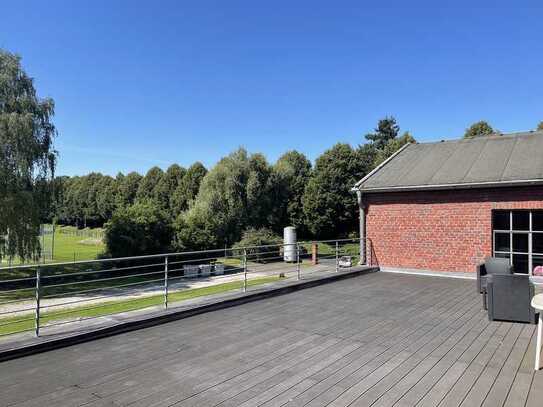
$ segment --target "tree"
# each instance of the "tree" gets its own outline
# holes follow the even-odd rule
[[[112,257],[124,257],[162,253],[168,251],[172,236],[172,231],[166,215],[153,200],[142,200],[129,207],[122,207],[116,210],[111,219],[105,226],[104,240],[106,245],[107,254]]]
[[[136,196],[136,200],[143,200],[152,199],[156,200],[157,198],[156,189],[164,174],[161,168],[155,166],[148,171],[145,176],[141,179]]]
[[[270,195],[272,188],[272,169],[263,154],[256,153],[249,156],[248,164],[248,172],[246,182],[245,196],[246,200],[244,210],[246,211],[247,221],[246,225],[250,225],[256,228],[268,227],[273,220],[271,214],[274,203],[271,199]]]
[[[372,153],[373,147],[367,148],[362,151],[368,156],[363,156],[361,151],[354,150],[350,145],[338,143],[317,158],[313,174],[307,185],[302,199],[304,213],[309,230],[316,238],[333,238],[346,235],[351,231],[356,229],[357,211],[358,207],[355,196],[351,191],[352,186],[369,171],[369,166],[373,164],[373,160],[367,161],[368,157],[373,158]]]
[[[537,131],[543,131],[543,121],[539,122],[539,123],[537,127]]]
[[[169,213],[172,213],[171,207],[171,203],[174,193],[184,177],[187,171],[187,170],[176,164],[172,164],[162,176],[155,188],[154,195],[161,208],[165,210]]]
[[[244,149],[240,149],[220,160],[203,179],[198,195],[187,212],[181,214],[176,223],[176,233],[175,246],[180,250],[213,248],[238,241],[243,230],[249,225],[257,228],[267,226],[269,221],[269,211],[271,206],[270,191],[271,184],[270,179],[271,169],[262,155],[258,154],[249,155]]]
[[[467,139],[477,137],[492,135],[498,132],[492,128],[488,122],[484,121],[478,121],[470,126],[470,127],[466,129],[464,136]]]
[[[136,172],[131,172],[125,176],[121,174],[117,176],[118,189],[117,194],[117,206],[125,207],[131,205],[135,202],[140,183],[143,177]]]
[[[69,181],[70,177],[66,176],[61,176],[59,177],[55,177],[50,183],[51,199],[48,201],[49,205],[45,219],[42,221],[45,223],[53,223],[64,222],[65,212],[65,197],[67,184]]]
[[[242,249],[245,248],[249,260],[258,262],[275,261],[280,254],[282,247],[282,237],[267,228],[262,228],[258,229],[250,227],[243,232],[241,240],[234,245],[233,248],[238,249],[233,252],[241,256],[242,252]],[[273,246],[271,247],[255,247],[257,246]]]
[[[383,118],[379,121],[374,133],[365,136],[370,142],[359,147],[359,151],[364,161],[364,165],[368,168],[368,172],[380,164],[393,154],[404,145],[408,143],[412,143],[417,142],[408,131],[404,132],[402,136],[398,136],[400,132],[400,128],[393,116]],[[374,163],[368,167],[367,166],[372,159]]]
[[[203,179],[207,173],[207,169],[200,162],[196,162],[188,168],[182,179],[172,195],[170,204],[172,209],[172,214],[176,217],[184,211],[188,209],[190,204],[196,197]]]
[[[110,220],[112,215],[116,208],[116,203],[117,199],[116,196],[118,189],[118,185],[116,180],[109,176],[103,176],[98,182],[96,188],[98,192],[96,199],[96,206],[99,222],[99,226]]]
[[[99,187],[103,177],[102,173],[91,173],[86,176],[82,177],[82,188],[80,191],[80,198],[82,203],[84,218],[84,227],[93,226],[100,226],[102,222],[99,212],[98,205],[98,199],[101,194]]]
[[[378,121],[378,124],[373,133],[369,133],[364,137],[373,144],[375,148],[379,150],[384,148],[389,141],[394,139],[399,135],[400,128],[393,116],[388,116]]]
[[[274,219],[272,223],[272,228],[279,233],[285,226],[295,226],[297,230],[298,236],[306,235],[302,199],[306,185],[311,175],[311,162],[302,154],[293,150],[282,155],[277,161],[273,167],[273,185]]]
[[[43,206],[49,197],[44,188],[48,180],[53,179],[56,157],[56,153],[53,148],[53,142],[57,133],[52,121],[54,113],[54,101],[49,98],[43,99],[38,97],[33,81],[21,67],[21,60],[19,56],[0,50],[0,258],[18,256],[23,259],[34,258],[40,253],[40,247],[38,238],[40,219]]]

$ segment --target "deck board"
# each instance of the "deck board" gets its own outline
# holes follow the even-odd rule
[[[179,406],[263,407],[282,406],[296,407],[307,406],[487,407],[494,406],[521,407],[541,407],[543,403],[543,371],[534,373],[535,325],[488,321],[473,281],[435,277],[374,273],[205,314],[170,323],[7,362],[0,364],[0,406]]]

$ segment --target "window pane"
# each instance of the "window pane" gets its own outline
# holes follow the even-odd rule
[[[493,229],[496,230],[510,230],[510,216],[508,211],[494,211],[493,214]]]
[[[508,233],[495,233],[495,246],[494,250],[497,251],[502,251],[509,252],[510,250],[510,234]]]
[[[537,231],[542,231],[543,233],[543,211],[533,211],[532,214],[532,230]]]
[[[513,211],[513,230],[529,230],[529,212],[527,211]]]
[[[532,236],[532,252],[535,253],[539,253],[543,254],[543,233],[533,233]]]
[[[523,255],[525,254],[519,255],[513,254],[513,262],[514,272],[517,273],[528,273],[528,255]]]
[[[506,258],[510,260],[510,254],[499,253],[495,253],[494,257],[501,258]]]
[[[528,236],[530,236],[526,233],[513,233],[513,252],[517,252],[528,253]]]

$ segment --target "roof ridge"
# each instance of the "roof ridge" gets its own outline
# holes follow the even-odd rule
[[[484,138],[486,140],[490,140],[507,138],[511,138],[524,137],[532,135],[539,135],[543,136],[543,130],[533,130],[531,131],[520,132],[506,133],[493,133],[489,135],[469,138],[464,138],[444,139],[437,141],[429,141],[417,142],[417,144],[430,144],[453,143],[464,143],[475,142],[480,140]]]

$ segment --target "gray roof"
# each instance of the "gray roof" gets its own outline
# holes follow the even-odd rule
[[[365,192],[377,192],[402,190],[441,189],[539,184],[543,182],[543,131],[488,136],[475,138],[427,143],[408,144],[356,184],[355,188]]]

